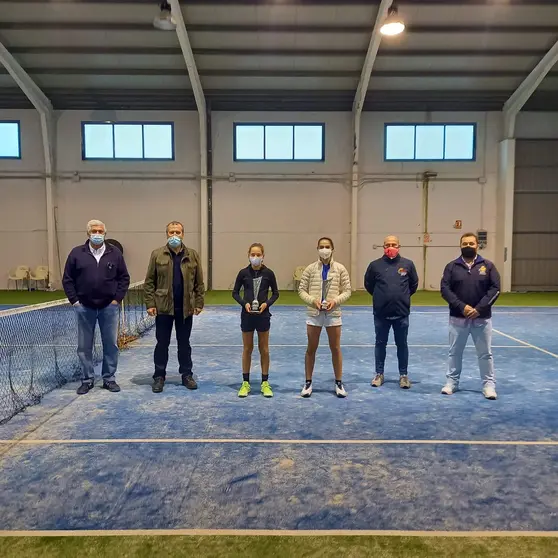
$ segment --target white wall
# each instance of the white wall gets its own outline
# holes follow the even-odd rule
[[[349,267],[350,197],[347,173],[351,166],[351,113],[213,113],[214,176],[227,177],[233,172],[236,180],[220,179],[214,181],[213,221],[214,225],[214,273],[213,288],[218,289],[229,289],[233,284],[239,269],[247,264],[247,251],[252,242],[262,242],[266,249],[266,263],[276,273],[280,286],[285,287],[291,282],[294,269],[298,266],[306,265],[316,258],[316,244],[320,236],[331,236],[335,243],[336,258]],[[325,162],[307,163],[246,163],[233,161],[233,122],[322,122],[326,124]],[[299,177],[288,176],[296,173]]]
[[[21,150],[22,158],[18,160],[0,160],[0,288],[4,288],[7,282],[8,270],[18,265],[47,265],[46,214],[45,208],[46,204],[45,182],[38,173],[44,169],[40,122],[38,114],[35,110],[17,110],[15,111],[0,111],[0,120],[20,120],[23,132],[21,138]]]
[[[350,177],[352,150],[351,113],[218,113],[213,113],[214,186],[213,217],[213,288],[230,289],[238,270],[246,264],[247,246],[256,241],[265,243],[268,265],[275,270],[282,288],[290,287],[293,269],[314,260],[317,239],[323,235],[332,236],[336,244],[336,258],[350,268]],[[458,238],[463,231],[485,228],[488,232],[487,258],[496,259],[496,199],[498,144],[501,138],[501,113],[363,113],[360,169],[364,183],[359,193],[358,222],[358,276],[351,279],[361,289],[362,277],[368,262],[382,255],[379,246],[386,234],[399,234],[403,245],[403,254],[414,260],[422,280],[422,196],[421,173],[427,170],[439,173],[429,190],[429,230],[432,239],[427,250],[425,288],[437,289],[443,266],[458,253]],[[199,149],[197,113],[191,112],[122,112],[116,115],[119,121],[175,121],[176,162],[94,162],[81,160],[81,122],[99,118],[90,112],[68,111],[58,115],[57,162],[60,175],[56,188],[58,232],[62,265],[71,247],[85,240],[84,226],[91,217],[106,221],[110,235],[122,242],[133,280],[142,280],[150,251],[164,242],[164,226],[174,218],[185,223],[187,244],[199,249]],[[21,119],[23,160],[19,161],[0,160],[0,288],[4,286],[8,268],[23,263],[33,266],[46,262],[46,226],[42,152],[39,120],[35,110],[23,111],[0,111],[0,119]],[[383,161],[383,138],[385,122],[478,122],[477,161],[466,163],[387,163]],[[322,163],[237,163],[233,161],[233,123],[245,121],[280,122],[324,122],[326,126],[326,161]],[[558,137],[558,114],[523,113],[518,117],[517,137]],[[461,231],[452,228],[457,219],[464,223]],[[24,173],[35,173],[33,178],[23,178]]]
[[[362,278],[368,261],[381,257],[383,237],[389,234],[399,235],[402,246],[402,254],[414,260],[422,284],[427,289],[438,289],[444,266],[459,254],[459,238],[463,232],[484,228],[488,233],[488,244],[482,255],[494,260],[496,221],[496,194],[498,166],[498,143],[500,136],[501,117],[499,113],[363,113],[360,168],[367,180],[376,181],[365,184],[359,194],[358,287],[362,287]],[[384,124],[397,122],[421,123],[426,122],[477,122],[477,139],[476,162],[413,162],[405,163],[384,161]],[[430,183],[428,203],[428,230],[431,239],[426,252],[426,274],[424,278],[423,251],[423,195],[421,174],[426,171],[436,172],[439,176]],[[461,220],[463,229],[459,230],[453,228],[455,220]]]
[[[175,122],[175,162],[127,162],[81,161],[81,121],[99,119],[89,111],[67,111],[58,113],[57,130],[57,171],[61,176],[57,181],[55,192],[58,240],[62,268],[70,248],[85,241],[85,225],[91,219],[100,219],[106,223],[109,237],[118,239],[124,247],[127,264],[133,281],[143,280],[150,251],[165,242],[164,228],[171,219],[184,222],[186,243],[199,250],[199,179],[195,178],[200,172],[197,112],[173,112],[172,116],[159,112],[122,112],[116,114],[116,120],[145,121],[171,120]],[[0,278],[0,288],[5,282],[8,268],[22,263],[33,267],[39,264],[46,264],[46,224],[44,180],[10,179],[3,178],[0,182],[2,197],[7,203],[0,204],[0,243],[2,268]],[[22,148],[22,161],[0,161],[0,174],[10,170],[44,172],[39,120],[36,111],[0,111],[0,118],[21,118]]]

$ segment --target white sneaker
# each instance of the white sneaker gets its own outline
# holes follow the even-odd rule
[[[344,398],[347,396],[347,392],[346,392],[344,387],[342,383],[338,385],[336,381],[335,386],[335,392],[338,398]]]
[[[311,396],[312,392],[312,382],[307,381],[303,387],[301,391],[301,396],[304,398],[308,398]]]
[[[497,394],[494,387],[490,386],[486,386],[483,390],[483,394],[486,399],[492,400],[496,400],[497,398]]]
[[[455,387],[450,384],[447,384],[442,388],[441,393],[445,395],[452,395],[457,391]]]

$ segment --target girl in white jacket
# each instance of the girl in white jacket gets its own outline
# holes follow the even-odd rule
[[[299,287],[299,295],[308,307],[307,314],[307,329],[308,345],[305,357],[305,367],[306,381],[300,396],[307,398],[312,395],[312,379],[316,354],[322,329],[326,328],[330,346],[335,377],[335,392],[338,397],[346,397],[346,392],[342,382],[342,354],[340,345],[342,320],[340,306],[348,300],[352,294],[349,274],[343,265],[333,260],[334,243],[329,237],[322,237],[317,244],[319,260],[309,265],[305,270],[302,276]]]

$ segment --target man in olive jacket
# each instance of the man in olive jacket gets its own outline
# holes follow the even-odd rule
[[[184,228],[181,223],[174,221],[166,225],[167,245],[152,251],[146,277],[144,290],[147,312],[155,318],[157,344],[154,353],[154,361],[155,369],[152,389],[154,393],[161,393],[164,387],[172,329],[174,322],[178,347],[179,372],[182,376],[182,384],[187,388],[192,390],[198,387],[193,377],[193,369],[190,340],[194,315],[199,315],[204,307],[204,296],[205,292],[202,269],[198,254],[183,244]]]

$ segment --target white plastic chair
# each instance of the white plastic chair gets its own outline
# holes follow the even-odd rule
[[[306,266],[298,266],[295,270],[293,274],[293,283],[294,289],[297,293],[298,292],[298,288],[304,272],[306,268]]]
[[[47,289],[49,278],[49,270],[48,266],[41,265],[36,267],[34,271],[30,272],[29,280],[35,282],[35,288],[38,288],[38,283],[42,283],[45,290]]]
[[[29,277],[30,271],[28,266],[20,265],[10,271],[8,277],[8,290],[10,287],[10,282],[13,282],[15,285],[15,289],[18,290],[18,285],[21,280],[22,291],[24,288],[24,284],[27,280],[27,288],[29,288]]]

